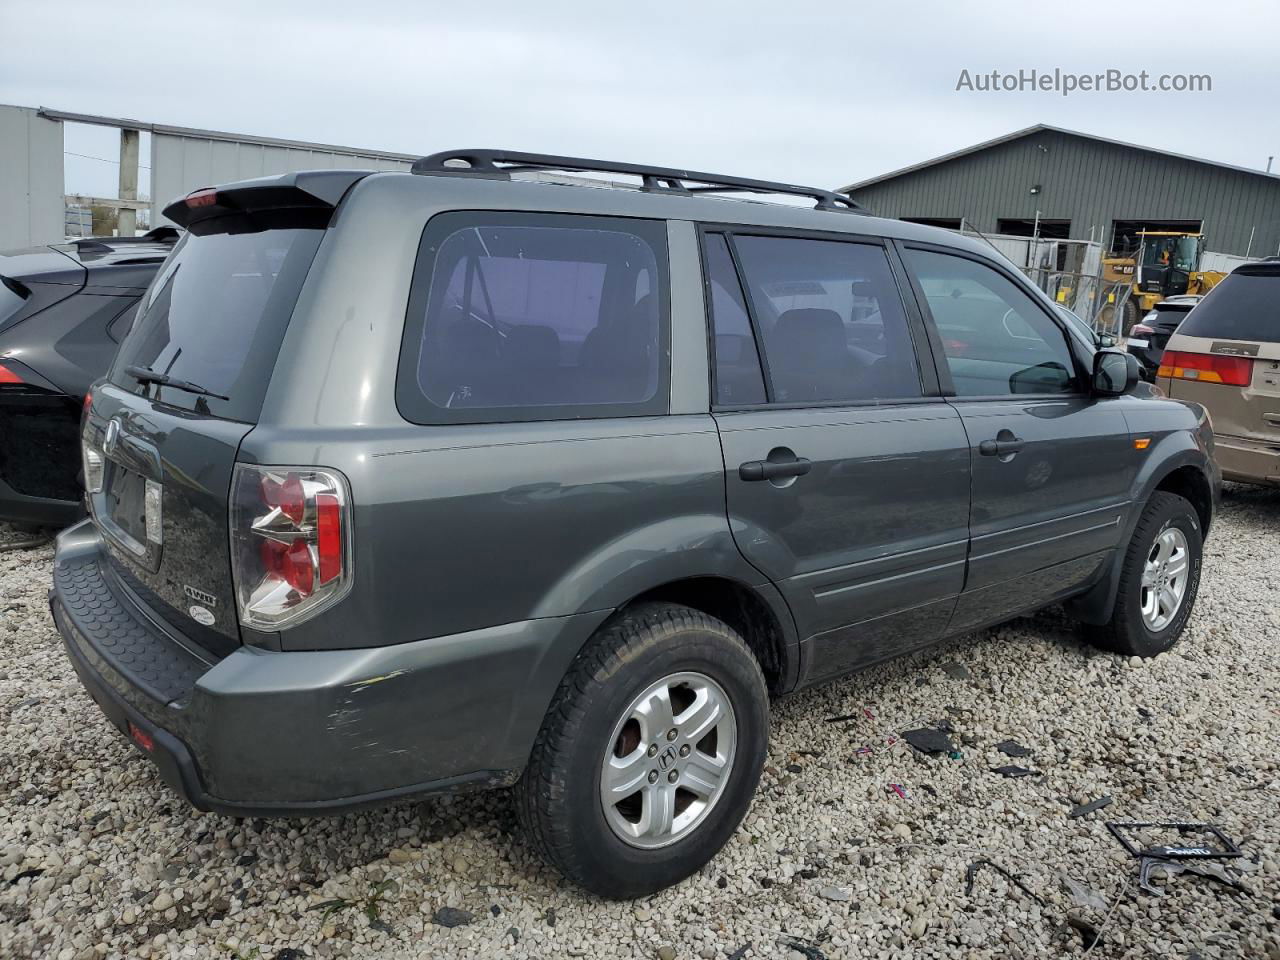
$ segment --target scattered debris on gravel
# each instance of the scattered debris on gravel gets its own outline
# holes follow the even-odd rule
[[[504,794],[466,795],[328,819],[237,820],[194,812],[166,790],[144,756],[111,729],[73,676],[47,612],[52,546],[0,551],[0,956],[85,960],[98,957],[293,960],[308,958],[599,957],[818,960],[846,957],[1183,957],[1280,959],[1280,492],[1232,485],[1209,543],[1197,609],[1179,646],[1153,661],[1129,660],[1085,647],[1059,611],[1016,621],[782,701],[774,706],[770,755],[755,803],[725,851],[686,883],[645,900],[623,904],[592,899],[539,864],[522,842]],[[1213,822],[1240,847],[1239,888],[1191,871],[1162,878],[1162,897],[1139,891],[1134,860],[1107,831],[1103,820]],[[955,750],[924,755],[900,738],[923,724],[939,731],[942,717]],[[1012,744],[1027,750],[1038,776],[998,777]],[[0,527],[0,544],[31,537]]]

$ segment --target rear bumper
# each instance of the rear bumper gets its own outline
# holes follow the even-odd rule
[[[79,479],[79,405],[63,394],[7,394],[0,398],[0,520],[61,527],[73,523],[84,516]]]
[[[1217,435],[1215,439],[1214,456],[1225,480],[1257,484],[1280,486],[1280,443],[1269,443],[1241,438]]]
[[[70,660],[82,682],[114,726],[130,737],[130,723],[153,745],[146,752],[167,784],[197,808],[229,815],[293,816],[343,811],[435,792],[511,785],[521,773],[538,727],[564,670],[557,665],[580,636],[583,640],[607,614],[530,621],[389,647],[307,652],[272,652],[244,646],[217,662],[156,624],[115,581],[94,526],[86,520],[59,536],[51,608]]]
[[[64,527],[85,516],[85,511],[81,502],[25,495],[16,491],[0,476],[0,520],[33,524],[41,526]]]

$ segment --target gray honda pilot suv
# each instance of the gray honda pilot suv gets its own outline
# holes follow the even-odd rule
[[[770,698],[1061,601],[1105,649],[1145,657],[1170,648],[1191,615],[1219,484],[1207,419],[1196,405],[1138,393],[1134,359],[1073,337],[1049,300],[985,245],[942,230],[870,217],[846,197],[811,188],[649,167],[493,151],[465,151],[422,158],[410,172],[324,171],[272,177],[196,191],[164,211],[188,232],[157,274],[108,377],[94,385],[82,425],[89,519],[60,535],[50,603],[72,664],[109,719],[152,759],[165,781],[198,808],[235,816],[320,814],[465,787],[511,787],[530,842],[564,875],[606,897],[636,897],[681,880],[713,858],[745,816],[766,754]],[[745,202],[715,193],[787,194],[792,203]]]

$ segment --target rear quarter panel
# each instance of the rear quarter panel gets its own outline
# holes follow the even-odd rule
[[[257,426],[243,441],[239,459],[258,463],[326,465],[342,471],[350,481],[354,504],[354,589],[338,606],[281,634],[280,644],[292,649],[372,646],[447,635],[505,623],[610,609],[651,588],[683,577],[717,575],[752,585],[765,580],[737,551],[728,528],[719,437],[709,411],[705,325],[692,226],[678,221],[669,225],[672,327],[671,416],[477,425],[421,426],[407,422],[395,407],[395,377],[418,241],[431,215],[453,209],[530,209],[617,215],[615,191],[546,189],[515,192],[489,180],[389,175],[361,180],[342,204],[299,298]]]

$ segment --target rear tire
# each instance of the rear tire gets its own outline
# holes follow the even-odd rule
[[[1151,657],[1169,650],[1179,638],[1193,609],[1201,574],[1203,537],[1199,515],[1189,501],[1175,494],[1159,491],[1152,495],[1141,515],[1125,553],[1114,607],[1110,621],[1102,626],[1086,626],[1086,636],[1091,643],[1116,653],[1129,656]]]
[[[751,802],[765,758],[768,729],[768,691],[759,665],[740,636],[724,623],[704,613],[675,604],[653,603],[632,607],[606,625],[585,647],[560,685],[535,742],[527,769],[515,789],[517,811],[529,841],[546,861],[575,883],[603,897],[622,899],[648,895],[686,878],[711,860],[736,830]]]

